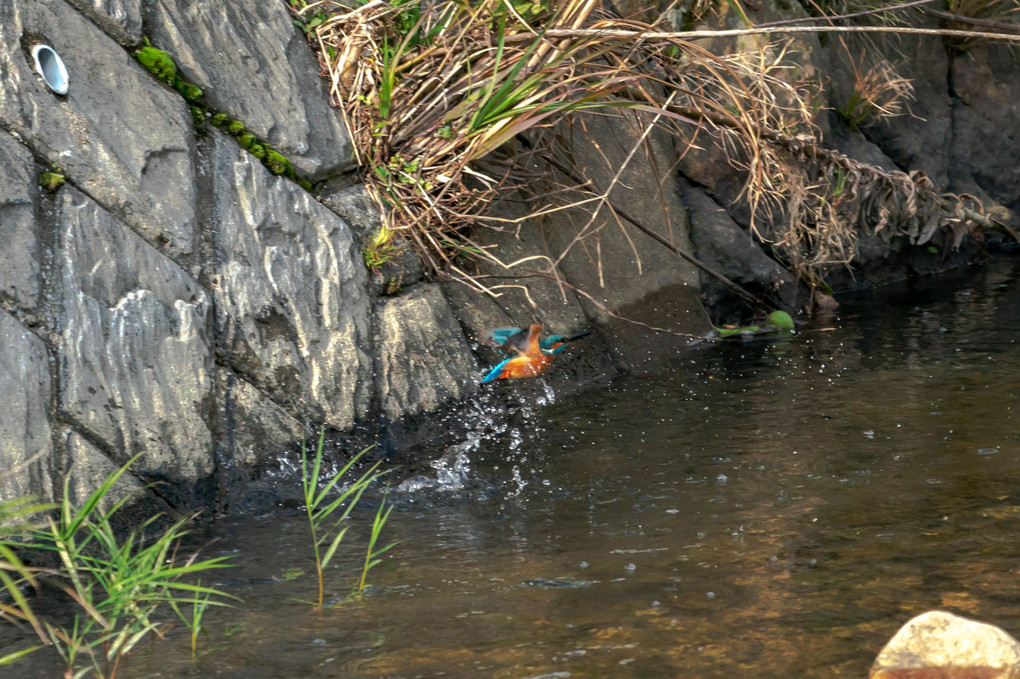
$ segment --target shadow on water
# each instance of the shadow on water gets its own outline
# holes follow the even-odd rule
[[[604,677],[862,677],[890,634],[913,615],[936,607],[989,621],[1020,635],[1017,520],[1020,515],[1020,342],[1020,269],[1007,261],[970,278],[920,282],[903,290],[850,298],[833,319],[815,321],[784,342],[700,347],[681,355],[659,375],[621,380],[604,390],[541,408],[523,402],[516,427],[438,453],[435,467],[401,480],[386,538],[402,542],[370,577],[375,587],[362,600],[341,599],[320,613],[296,600],[312,598],[314,572],[300,515],[280,514],[218,524],[219,546],[239,556],[229,589],[246,600],[238,609],[212,612],[198,665],[192,665],[184,630],[131,655],[122,676],[132,677]],[[331,577],[333,593],[351,591],[365,540],[352,539]],[[30,664],[4,676],[52,676],[53,669]]]

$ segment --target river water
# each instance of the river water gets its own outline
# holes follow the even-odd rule
[[[809,322],[790,339],[770,343],[706,345],[683,351],[657,375],[625,378],[566,402],[546,392],[543,405],[525,400],[511,429],[435,453],[437,467],[404,481],[389,494],[396,505],[383,539],[400,541],[368,577],[373,586],[364,597],[350,598],[366,537],[352,534],[327,583],[332,605],[320,611],[300,601],[315,597],[314,569],[302,515],[285,512],[215,525],[220,540],[208,553],[236,553],[237,564],[223,586],[245,602],[207,615],[195,665],[183,628],[132,654],[118,676],[266,678],[335,677],[863,677],[885,641],[912,616],[935,607],[995,623],[1020,637],[1020,264],[1014,259],[961,278],[928,279],[901,288],[847,298],[836,317]],[[5,676],[49,676],[36,659]]]

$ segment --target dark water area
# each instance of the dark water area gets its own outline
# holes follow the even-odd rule
[[[544,406],[524,399],[514,426],[432,455],[440,460],[422,476],[395,480],[389,499],[396,503],[384,539],[401,541],[368,577],[374,587],[360,600],[347,597],[359,573],[366,536],[352,534],[327,577],[332,606],[319,611],[300,601],[315,597],[314,569],[303,515],[285,512],[220,522],[211,529],[220,540],[206,552],[237,554],[225,587],[245,602],[207,614],[198,663],[191,663],[188,633],[180,626],[130,655],[119,677],[219,677],[253,679],[289,677],[863,677],[886,640],[911,616],[936,608],[987,621],[1020,634],[1020,265],[1014,258],[960,278],[926,279],[901,288],[845,298],[837,316],[811,321],[789,339],[771,343],[706,345],[683,351],[657,375],[626,378],[567,402],[547,391]],[[60,676],[47,650],[20,666],[0,670],[2,677]]]

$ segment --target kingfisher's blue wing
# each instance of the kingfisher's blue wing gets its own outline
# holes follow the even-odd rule
[[[505,349],[519,354],[527,351],[529,335],[529,329],[513,328],[498,328],[491,331],[489,335],[492,340]]]
[[[499,345],[504,345],[509,338],[513,335],[522,332],[522,328],[497,328],[492,330],[488,334],[490,339]]]
[[[480,384],[484,384],[493,381],[498,378],[504,367],[512,358],[507,358],[498,364],[484,376],[480,382]]]

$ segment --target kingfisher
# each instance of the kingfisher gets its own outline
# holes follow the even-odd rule
[[[552,362],[555,355],[561,351],[571,342],[591,334],[591,329],[572,335],[551,335],[539,341],[543,326],[539,324],[531,324],[528,329],[512,328],[498,328],[489,333],[490,338],[505,349],[512,351],[516,354],[502,361],[486,374],[480,383],[484,384],[497,379],[511,379],[535,376],[545,371]]]

